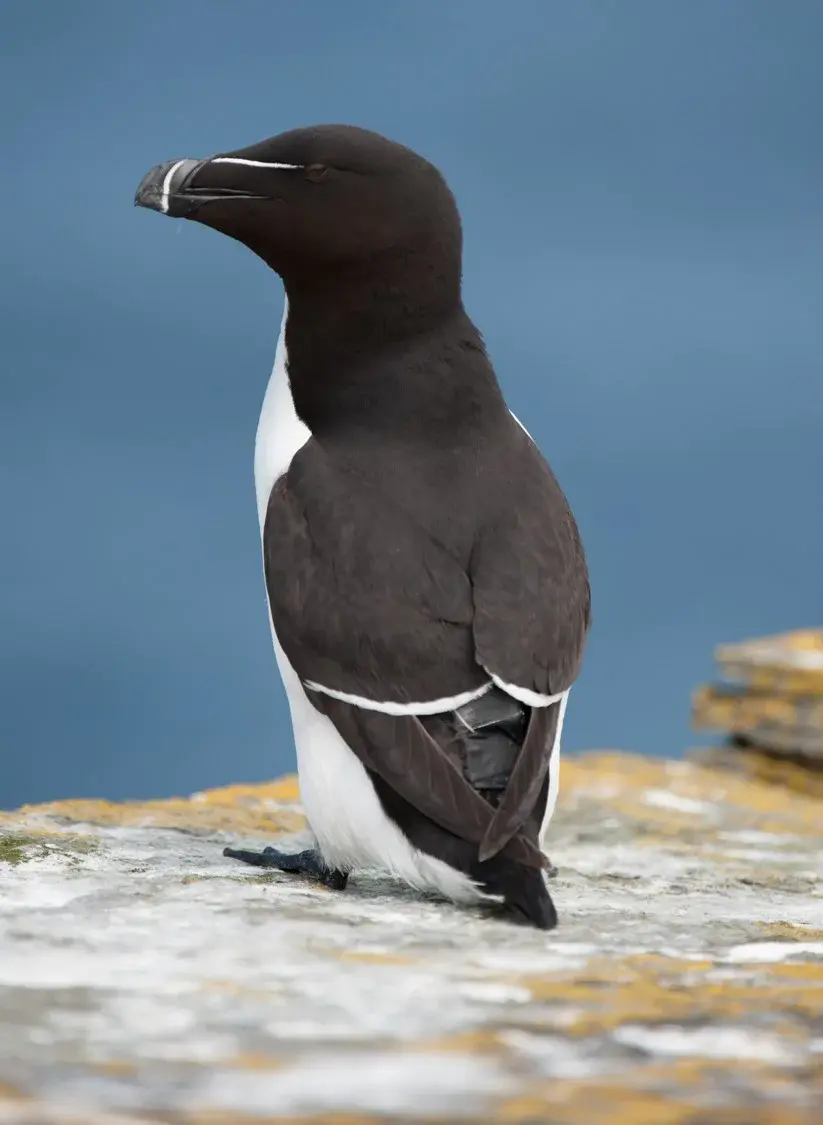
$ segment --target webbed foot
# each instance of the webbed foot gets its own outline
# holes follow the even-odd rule
[[[327,866],[318,852],[310,849],[294,854],[287,854],[269,846],[258,852],[225,848],[222,854],[226,857],[237,859],[253,866],[279,870],[286,873],[306,876],[333,890],[345,890],[348,878],[348,873]]]

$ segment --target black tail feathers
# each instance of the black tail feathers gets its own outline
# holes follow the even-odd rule
[[[549,931],[558,925],[558,917],[542,871],[506,860],[501,857],[479,864],[473,875],[486,892],[503,898],[503,913],[511,922]]]
[[[559,921],[547,887],[543,870],[519,862],[501,853],[481,863],[478,858],[478,845],[462,839],[442,828],[412,806],[375,772],[368,772],[385,812],[407,836],[415,847],[469,876],[487,893],[502,899],[504,915],[514,922],[546,930],[554,929]],[[544,805],[548,779],[545,779],[540,807]],[[537,824],[532,827],[536,836]]]

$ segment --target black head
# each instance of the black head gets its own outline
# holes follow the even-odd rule
[[[138,187],[134,203],[176,217],[192,219],[244,243],[285,279],[300,278],[317,270],[349,265],[389,253],[424,254],[453,264],[459,275],[461,246],[460,223],[454,200],[439,171],[412,151],[373,132],[342,124],[296,129],[259,143],[202,160],[187,159],[167,162],[150,170]]]

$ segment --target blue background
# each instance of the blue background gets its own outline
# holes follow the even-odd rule
[[[710,672],[714,643],[823,621],[823,314],[822,4],[817,0],[624,0],[493,0],[315,0],[311,5],[259,0],[8,2],[0,4],[0,109],[2,113],[0,487],[3,521],[0,585],[0,806],[68,795],[144,796],[275,775],[293,765],[291,736],[266,622],[252,477],[252,445],[281,315],[280,283],[245,249],[202,228],[132,209],[132,192],[155,162],[242,146],[295,125],[341,120],[377,129],[423,152],[444,170],[465,217],[465,302],[488,341],[507,398],[549,457],[576,510],[591,560],[595,621],[586,667],[569,709],[567,748],[616,747],[677,756],[688,743],[689,691]]]

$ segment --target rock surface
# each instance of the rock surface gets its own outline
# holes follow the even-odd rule
[[[552,885],[562,927],[548,936],[421,898],[373,878],[355,878],[342,895],[238,865],[220,855],[224,843],[261,844],[305,829],[293,779],[132,806],[74,800],[0,815],[0,1123],[227,1125],[236,1122],[494,1121],[597,1125],[796,1125],[823,1120],[823,802],[819,797],[695,764],[599,753],[568,761],[551,844],[561,874]]]
[[[726,731],[732,740],[768,749],[775,756],[799,759],[812,768],[823,766],[823,629],[803,629],[788,633],[717,646],[714,654],[722,682],[701,685],[692,697],[692,722],[695,729]]]

